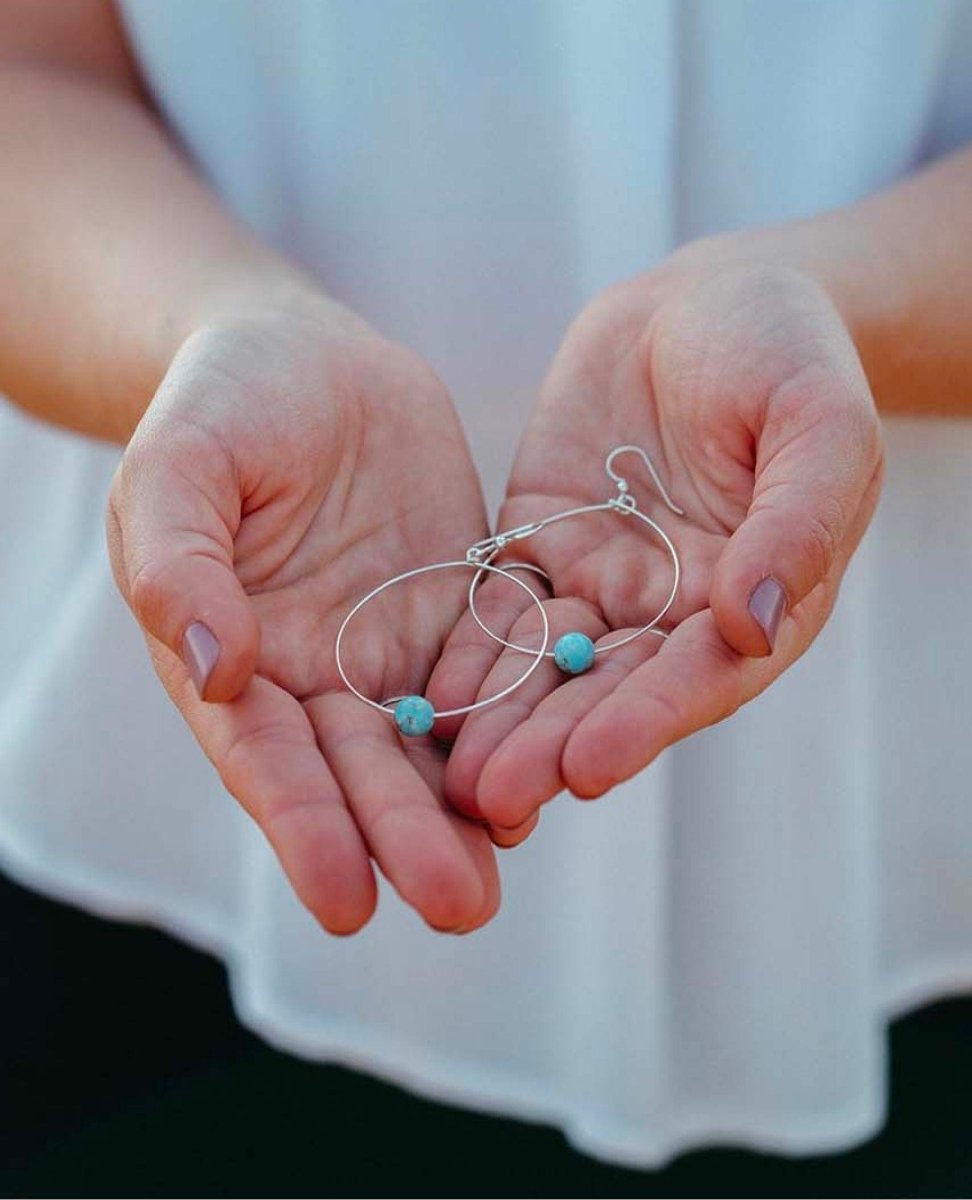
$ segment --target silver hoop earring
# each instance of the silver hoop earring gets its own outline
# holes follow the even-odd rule
[[[429,733],[438,718],[465,715],[497,702],[521,687],[543,661],[549,639],[549,620],[541,602],[526,584],[500,567],[472,558],[432,564],[404,572],[384,582],[369,592],[353,606],[341,623],[335,640],[335,656],[338,673],[348,690],[369,706],[392,717],[401,733],[406,736],[418,736]],[[341,652],[342,640],[351,621],[371,600],[395,585],[422,575],[452,568],[476,569],[477,574],[486,571],[505,577],[525,591],[540,612],[543,630],[542,644],[538,651],[528,651],[535,659],[518,679],[491,697],[466,706],[438,712],[423,695],[410,695],[391,698],[382,702],[373,700],[365,695],[351,682],[344,665]]]
[[[572,675],[584,673],[593,666],[597,655],[617,649],[648,633],[663,638],[668,636],[656,626],[670,610],[679,589],[681,567],[677,551],[671,539],[655,521],[639,509],[627,479],[614,469],[614,460],[623,453],[636,453],[641,457],[662,500],[672,512],[684,517],[684,511],[676,505],[668,494],[648,454],[640,446],[624,445],[611,450],[605,461],[606,474],[616,484],[617,494],[604,502],[576,507],[497,534],[478,543],[466,553],[477,562],[484,572],[492,568],[494,559],[512,542],[532,537],[552,524],[588,513],[614,511],[623,517],[635,517],[644,523],[661,539],[671,558],[673,567],[672,587],[665,603],[650,621],[633,632],[606,645],[595,645],[587,635],[578,631],[567,632],[558,638],[552,651],[544,651],[544,657],[553,658],[560,670]],[[485,575],[477,573],[470,583],[468,598],[470,613],[483,632],[502,646],[521,653],[536,654],[534,650],[511,642],[492,631],[481,618],[476,607],[475,592]],[[504,564],[507,572],[517,568],[525,568],[546,577],[546,573],[531,564]]]

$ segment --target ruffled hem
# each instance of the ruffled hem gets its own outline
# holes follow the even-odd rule
[[[871,1093],[851,1108],[835,1110],[814,1121],[781,1120],[778,1113],[712,1112],[681,1113],[667,1129],[646,1137],[644,1131],[626,1132],[551,1095],[549,1091],[502,1071],[485,1070],[394,1038],[341,1023],[318,1024],[276,1002],[272,1011],[247,969],[246,957],[232,929],[214,913],[205,913],[168,896],[164,903],[144,897],[133,899],[131,884],[93,878],[75,862],[42,863],[7,830],[0,830],[0,864],[6,874],[23,886],[106,919],[151,926],[221,960],[227,968],[232,1005],[241,1023],[276,1049],[310,1060],[344,1066],[388,1081],[430,1100],[491,1114],[559,1127],[573,1148],[602,1161],[637,1169],[657,1169],[685,1152],[718,1145],[797,1157],[846,1151],[878,1134],[886,1118],[886,1024],[910,1011],[950,996],[972,991],[972,948],[967,959],[923,964],[887,984],[875,1006],[875,1035],[883,1038]]]

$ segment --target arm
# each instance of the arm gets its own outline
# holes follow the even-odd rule
[[[698,240],[649,273],[607,290],[574,323],[552,365],[517,455],[499,525],[514,526],[598,497],[594,448],[634,442],[651,450],[686,517],[657,512],[682,553],[683,575],[667,642],[646,639],[612,655],[610,664],[572,680],[539,677],[517,695],[517,709],[466,719],[449,760],[446,794],[460,810],[506,826],[528,822],[541,804],[566,787],[582,797],[596,796],[645,767],[665,746],[729,715],[771,683],[812,644],[834,604],[841,578],[874,512],[883,474],[881,431],[873,401],[885,412],[972,414],[972,150],[965,150],[865,201],[811,220]],[[623,526],[603,529],[579,524],[569,539],[529,538],[517,550],[551,578],[565,625],[596,636],[635,627],[664,600],[667,564],[654,547]],[[444,651],[442,675],[479,684],[484,664],[468,659],[468,617]],[[497,688],[512,670],[508,651],[487,666],[486,690]]]
[[[813,219],[757,231],[705,239],[686,248],[671,261],[676,264],[694,263],[697,270],[711,271],[724,262],[790,266],[814,278],[830,296],[844,320],[860,354],[876,402],[881,411],[923,414],[972,414],[972,148],[965,148],[866,200]]]
[[[61,425],[126,443],[108,507],[108,538],[115,579],[142,627],[158,675],[230,791],[263,829],[303,903],[330,930],[349,934],[368,920],[376,902],[373,862],[430,925],[468,931],[490,919],[500,899],[489,835],[445,809],[440,756],[432,744],[406,753],[390,721],[347,694],[334,667],[335,630],[351,602],[388,576],[482,538],[486,522],[478,483],[451,400],[428,366],[339,306],[229,216],[172,145],[141,92],[110,5],[102,0],[41,4],[33,0],[5,0],[0,9],[0,289],[0,387],[25,408]],[[465,603],[466,580],[455,579],[408,621],[360,621],[349,665],[360,685],[378,697],[415,690]],[[435,512],[440,487],[450,496],[449,512]]]
[[[74,0],[68,4],[38,4],[31,0],[6,0],[0,10],[0,136],[4,165],[0,178],[0,387],[14,402],[48,420],[96,436],[127,442],[181,342],[198,326],[278,294],[281,300],[310,287],[295,268],[274,254],[230,216],[196,176],[161,125],[142,89],[111,5],[101,0]]]

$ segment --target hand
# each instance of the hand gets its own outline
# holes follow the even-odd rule
[[[368,921],[377,900],[371,856],[402,896],[435,928],[466,931],[490,919],[500,899],[495,863],[487,832],[444,807],[444,754],[428,739],[401,740],[392,720],[348,694],[334,668],[337,625],[356,599],[398,571],[456,555],[486,531],[482,497],[457,418],[441,383],[410,352],[384,341],[355,318],[322,300],[249,316],[197,332],[182,346],[122,459],[110,499],[108,529],[115,578],[146,634],[157,672],[226,785],[263,829],[302,901],[331,932],[350,933]],[[425,578],[422,593],[396,594],[363,610],[347,633],[347,663],[356,684],[375,699],[420,690],[464,604],[468,578],[460,571]]]
[[[665,746],[727,716],[761,691],[808,648],[831,611],[843,572],[873,513],[880,486],[883,459],[880,426],[857,354],[837,310],[815,281],[795,271],[737,261],[721,238],[676,256],[664,268],[606,292],[572,327],[554,363],[516,457],[499,523],[502,530],[614,494],[603,461],[612,447],[631,442],[646,448],[684,518],[664,507],[636,455],[617,459],[641,506],[674,539],[684,568],[681,588],[663,626],[673,632],[665,642],[649,634],[597,660],[591,672],[567,679],[549,662],[509,699],[454,724],[456,741],[446,772],[446,796],[462,812],[529,833],[540,805],[566,787],[582,798],[595,797],[644,768]],[[547,602],[552,638],[574,628],[594,638],[640,626],[661,608],[672,583],[672,560],[644,524],[608,513],[571,519],[514,544],[506,556],[535,563],[551,577],[554,598]],[[467,614],[457,627],[430,683],[429,696],[440,709],[498,691],[524,665],[522,654],[484,647]],[[514,617],[512,587],[491,577],[480,589],[480,606],[494,629],[519,644],[536,645],[536,614]]]

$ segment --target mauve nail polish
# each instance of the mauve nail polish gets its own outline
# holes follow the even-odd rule
[[[753,589],[748,604],[748,610],[763,630],[770,650],[773,650],[778,628],[786,610],[786,595],[780,584],[771,577],[766,577]]]
[[[210,629],[201,622],[195,622],[186,629],[183,639],[183,657],[198,692],[203,696],[206,685],[219,657],[221,649],[219,641]]]

